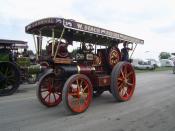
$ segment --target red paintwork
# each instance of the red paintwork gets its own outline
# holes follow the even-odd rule
[[[68,104],[72,111],[78,113],[80,113],[86,110],[88,107],[91,101],[92,95],[92,88],[90,83],[85,79],[80,77],[81,78],[78,78],[72,81],[68,84],[68,91],[67,98]]]
[[[97,74],[101,73],[99,72],[104,72],[104,68],[101,66],[95,68],[91,66],[81,65],[79,65],[80,71],[80,72],[78,73],[83,74],[89,77],[91,81],[92,85],[99,87],[109,86],[110,84],[110,76],[105,74],[102,75],[104,76],[98,76]]]
[[[46,77],[44,81],[40,83],[40,90],[38,91],[40,91],[39,95],[40,93],[40,98],[44,103],[46,106],[51,107],[59,104],[62,100],[62,92],[60,86],[61,88],[61,83],[53,83],[54,78],[51,76],[47,76],[49,77]]]
[[[93,74],[94,70],[95,71],[93,67],[92,66],[82,65],[82,64],[77,66],[81,67],[80,68],[80,72],[78,73],[83,74],[84,74],[88,76]]]
[[[109,75],[104,75],[106,76],[102,76],[96,77],[96,82],[95,80],[96,86],[102,87],[111,85],[110,84],[111,80]]]
[[[126,101],[130,99],[132,96],[135,89],[136,79],[134,70],[130,64],[128,63],[129,64],[125,64],[120,71],[120,73],[117,79],[118,81],[117,80],[118,86],[117,84],[117,89],[122,100]]]
[[[96,69],[91,66],[89,66],[82,64],[77,66],[81,67],[80,68],[80,72],[78,73],[83,74],[87,76],[88,76],[88,77],[90,80],[93,86],[94,84],[95,86],[96,81],[95,83],[96,74],[95,76],[95,70],[93,69]]]

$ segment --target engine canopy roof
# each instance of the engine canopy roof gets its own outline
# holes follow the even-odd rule
[[[64,27],[65,29],[64,38],[67,39],[74,41],[84,42],[97,44],[100,45],[107,45],[111,43],[111,41],[114,42],[120,43],[125,42],[139,44],[144,44],[144,40],[134,37],[130,36],[120,33],[97,27],[82,23],[73,20],[60,18],[54,17],[50,17],[52,18],[47,18],[38,20],[31,23],[25,27],[26,34],[27,33],[36,35],[40,35],[48,37],[52,37],[52,30],[54,29],[55,34],[55,38],[60,38],[61,33]]]

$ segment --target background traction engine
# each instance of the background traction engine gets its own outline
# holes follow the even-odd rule
[[[19,79],[20,73],[19,69],[16,65],[12,60],[12,54],[11,56],[12,52],[8,49],[2,48],[0,50],[0,96],[5,96],[13,94],[18,88],[20,83],[20,77]]]

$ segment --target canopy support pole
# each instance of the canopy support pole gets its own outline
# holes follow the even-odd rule
[[[137,42],[130,56],[130,60],[137,46]]]
[[[53,28],[52,30],[52,49],[51,56],[54,56],[54,52],[55,40],[55,33]]]
[[[97,44],[95,44],[95,53],[97,56]]]
[[[65,28],[63,28],[60,38],[58,42],[58,43],[55,54],[54,55],[54,61],[56,58],[56,54],[57,56],[59,46],[61,42],[61,40],[64,34],[65,30]]]
[[[36,58],[38,61],[38,57],[37,46],[35,38],[35,35],[33,34],[34,43],[36,52]]]
[[[39,41],[39,48],[38,46],[39,50],[39,56],[41,56],[42,48],[42,35],[40,30]]]

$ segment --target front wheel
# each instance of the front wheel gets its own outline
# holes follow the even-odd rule
[[[113,68],[111,76],[111,87],[110,87],[112,94],[117,101],[125,101],[129,100],[132,96],[134,92],[135,88],[136,79],[135,76],[135,72],[131,64],[127,62],[120,62]]]
[[[63,84],[61,79],[57,78],[54,74],[55,73],[50,73],[46,74],[40,79],[39,84],[37,88],[37,97],[40,102],[44,105],[48,107],[53,107],[59,105],[62,100],[62,86]]]
[[[93,93],[92,89],[92,85],[88,77],[82,74],[75,74],[77,75],[72,75],[66,82],[63,88],[63,98],[62,96],[64,106],[68,112],[75,114],[81,113],[85,111],[89,106],[91,102],[92,98],[92,93]]]

